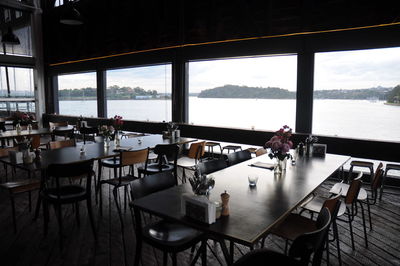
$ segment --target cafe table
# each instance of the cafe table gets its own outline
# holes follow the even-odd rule
[[[210,174],[215,180],[215,185],[209,195],[209,200],[213,202],[220,201],[220,194],[226,191],[230,195],[229,204],[230,216],[223,216],[214,223],[209,225],[184,216],[181,212],[181,199],[183,194],[193,194],[188,183],[148,195],[148,196],[133,201],[135,208],[172,221],[179,222],[204,232],[211,238],[219,242],[228,265],[233,263],[233,242],[252,247],[261,239],[268,234],[272,227],[281,221],[306,199],[312,192],[349,160],[349,156],[326,154],[324,158],[308,157],[299,157],[295,165],[291,165],[289,161],[286,170],[282,175],[274,175],[273,170],[251,166],[251,164],[258,162],[273,163],[266,154]],[[258,175],[257,185],[253,188],[249,186],[248,175]],[[228,251],[225,240],[231,241],[230,251]]]
[[[81,150],[83,143],[79,143],[75,146],[52,150],[45,150],[41,152],[40,160],[35,159],[31,164],[16,164],[12,163],[9,157],[0,158],[0,161],[8,165],[24,170],[28,172],[28,177],[35,176],[35,174],[39,172],[42,177],[45,177],[45,171],[50,164],[59,164],[72,163],[91,159],[96,160],[118,156],[122,150],[139,150],[147,148],[153,148],[159,144],[176,144],[183,145],[197,140],[193,138],[183,138],[185,137],[170,139],[164,139],[160,134],[156,134],[152,135],[148,135],[138,138],[130,138],[121,140],[121,145],[117,147],[115,146],[114,142],[110,142],[110,147],[105,147],[103,142],[100,142],[85,144],[85,152],[81,154]],[[37,205],[36,212],[36,217],[38,213],[38,207],[41,205]]]

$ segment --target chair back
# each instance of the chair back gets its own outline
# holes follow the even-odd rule
[[[228,160],[228,165],[231,166],[247,160],[251,159],[251,153],[247,150],[242,150],[244,151],[240,151],[228,154],[227,156]]]
[[[218,171],[227,167],[226,161],[223,159],[217,159],[219,160],[214,160],[202,162],[200,162],[197,166],[202,176],[203,175],[207,175],[214,172]]]
[[[91,178],[94,174],[93,169],[93,160],[80,161],[79,162],[63,164],[49,164],[47,171],[47,179],[48,183],[44,184],[44,188],[45,190],[54,178],[56,187],[55,187],[57,192],[56,194],[60,200],[61,193],[60,193],[62,186],[60,179],[82,178],[86,178],[86,195],[90,195],[91,191]],[[65,183],[70,184],[70,181]]]
[[[140,198],[159,191],[167,189],[171,187],[175,186],[175,178],[171,172],[162,172],[146,176],[143,178],[137,179],[131,182],[130,187],[131,185],[131,195],[133,200]]]
[[[160,145],[156,145],[154,149],[154,153],[157,155],[157,159],[159,170],[162,171],[163,167],[163,165],[168,164],[168,161],[173,161],[174,169],[174,175],[177,176],[177,163],[179,151],[179,146],[175,144],[158,144]]]
[[[188,153],[188,157],[191,158],[198,160],[202,157],[204,156],[205,150],[205,141],[201,141],[201,142],[192,143],[190,146]]]
[[[260,148],[255,151],[256,157],[260,156],[267,153],[267,150],[263,148]]]
[[[6,131],[5,122],[3,119],[1,122],[0,120],[0,130],[2,131]]]
[[[345,198],[345,204],[353,204],[356,202],[359,192],[361,188],[362,182],[361,177],[362,179],[363,172],[360,172],[357,177],[353,180],[351,182],[346,195]]]
[[[96,127],[81,127],[79,130],[83,137],[83,141],[85,145],[87,139],[87,135],[93,135],[93,136],[94,141],[96,139],[94,137],[99,134],[99,129]]]
[[[289,256],[293,258],[300,259],[300,263],[306,265],[308,264],[311,254],[314,253],[313,260],[313,265],[320,265],[321,261],[323,248],[327,235],[329,227],[331,220],[331,216],[329,211],[327,208],[323,208],[319,214],[316,223],[317,230],[311,232],[305,233],[297,237],[293,242],[289,250]]]
[[[3,157],[8,157],[9,153],[8,155],[9,151],[18,151],[18,147],[16,146],[14,147],[10,147],[0,148],[0,158]]]
[[[37,149],[39,148],[41,143],[40,142],[40,135],[32,135],[31,138],[31,145],[32,149],[36,150]]]
[[[58,149],[66,147],[72,147],[76,145],[75,140],[76,139],[67,139],[69,140],[53,141],[49,142],[47,146],[49,147],[47,148],[51,150]]]
[[[374,193],[374,191],[376,192],[378,188],[382,185],[383,173],[384,173],[383,168],[383,166],[382,161],[378,166],[374,174],[374,176],[371,184],[371,188]]]
[[[68,122],[66,121],[64,122],[49,122],[49,128],[52,129],[56,127],[61,127],[68,126]]]
[[[341,190],[337,195],[331,198],[329,198],[325,200],[321,209],[326,208],[328,209],[331,215],[332,222],[335,218],[336,219],[341,203]]]
[[[140,163],[147,163],[148,156],[149,152],[149,148],[146,148],[146,149],[130,151],[122,151],[120,155],[120,162],[122,167],[124,166],[128,166]]]

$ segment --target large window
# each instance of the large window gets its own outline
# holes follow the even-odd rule
[[[58,76],[58,85],[59,89],[58,93],[59,107],[59,113],[65,115],[81,116],[92,117],[97,117],[97,94],[96,75],[95,71],[90,73],[70,74],[66,75],[62,75]]]
[[[315,73],[313,123],[313,133],[318,134],[368,139],[400,141],[400,104],[398,104],[400,95],[400,48],[387,48],[385,49],[376,49],[338,52],[316,53],[315,58]]]
[[[148,121],[171,121],[171,64],[150,66],[111,70],[107,71],[107,106],[108,116],[121,115],[124,119]]]
[[[191,62],[189,64],[189,123],[193,124],[240,128],[267,130],[276,130],[286,124],[294,128],[296,112],[296,89],[297,55],[281,55],[279,56],[271,56]]]

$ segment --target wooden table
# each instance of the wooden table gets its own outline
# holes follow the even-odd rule
[[[134,206],[142,210],[164,218],[180,222],[209,234],[211,238],[216,239],[221,243],[221,247],[228,264],[233,262],[225,244],[225,239],[251,247],[267,234],[274,225],[282,220],[332,174],[351,158],[346,156],[327,154],[325,158],[316,158],[300,157],[294,167],[288,163],[285,175],[281,176],[275,176],[272,170],[248,166],[252,163],[259,161],[270,162],[268,155],[263,155],[211,174],[215,179],[215,186],[209,197],[210,201],[220,201],[220,194],[226,190],[230,195],[229,205],[230,209],[230,216],[221,218],[211,225],[204,224],[183,216],[181,212],[181,196],[185,193],[192,193],[190,185],[186,184],[152,194],[134,201]],[[250,188],[248,184],[248,178],[250,174],[259,176],[256,188]],[[233,245],[231,245],[231,255],[233,250]]]

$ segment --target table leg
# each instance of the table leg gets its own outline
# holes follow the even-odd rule
[[[223,253],[225,260],[227,264],[227,265],[231,265],[233,264],[232,255],[230,254],[229,253],[228,249],[224,240],[223,239],[219,239],[216,241],[218,241],[221,247],[221,249]]]

